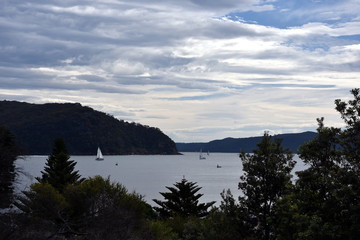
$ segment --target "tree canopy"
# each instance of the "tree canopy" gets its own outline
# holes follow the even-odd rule
[[[265,132],[261,141],[257,144],[258,148],[254,150],[252,154],[242,152],[240,155],[242,162],[244,174],[240,178],[239,188],[243,194],[239,197],[240,207],[246,211],[249,218],[248,221],[253,224],[252,228],[257,238],[266,240],[271,239],[275,232],[275,214],[277,202],[285,194],[288,187],[291,183],[291,172],[295,165],[291,151],[282,147],[281,140],[276,138],[273,141],[271,136]]]
[[[18,156],[19,152],[18,146],[17,146],[14,135],[7,129],[3,127],[0,127],[0,208],[5,208],[9,206],[11,202],[13,188],[12,186],[15,176],[15,167],[14,163]]]
[[[340,114],[346,125],[344,129],[332,127],[325,127],[323,118],[317,119],[319,126],[317,130],[317,137],[305,144],[300,149],[300,157],[310,168],[299,172],[291,202],[292,208],[296,207],[298,216],[293,223],[293,229],[296,229],[296,237],[305,236],[309,239],[357,239],[360,234],[360,170],[360,100],[359,89],[354,89],[350,91],[354,98],[346,102],[339,99],[335,100],[336,109]],[[299,225],[299,218],[303,224]]]
[[[48,157],[44,171],[41,171],[42,177],[36,179],[41,183],[48,183],[61,192],[62,192],[65,187],[69,184],[75,184],[83,181],[83,180],[78,172],[75,168],[76,162],[72,160],[70,160],[70,156],[67,151],[66,146],[63,139],[59,138],[55,139],[52,154]]]
[[[155,210],[159,212],[160,216],[167,217],[184,216],[182,217],[190,216],[203,217],[208,214],[208,208],[212,206],[216,202],[203,203],[199,203],[199,198],[204,195],[197,192],[201,189],[196,182],[190,182],[183,178],[180,182],[176,182],[173,187],[165,187],[171,192],[163,192],[159,193],[165,198],[165,201],[158,200],[154,199],[153,201],[161,207],[154,207]]]

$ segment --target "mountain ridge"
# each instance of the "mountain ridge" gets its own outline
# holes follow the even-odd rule
[[[205,152],[209,151],[210,152],[239,153],[240,151],[249,152],[253,152],[253,150],[257,148],[256,144],[262,140],[262,136],[255,136],[257,137],[236,138],[228,137],[223,139],[213,140],[208,142],[190,143],[185,143],[177,142],[176,145],[179,152],[196,152],[201,150]],[[287,133],[274,135],[273,137],[282,139],[282,146],[291,149],[295,153],[296,153],[300,145],[314,138],[318,134],[315,132],[307,131],[300,133]]]
[[[5,100],[0,102],[0,125],[4,126],[14,134],[19,145],[23,149],[24,155],[47,155],[51,153],[52,149],[52,145],[55,138],[63,138],[70,154],[75,155],[95,155],[97,147],[100,147],[104,155],[143,154],[178,154],[175,142],[173,141],[158,128],[151,127],[132,122],[132,123],[117,119],[111,115],[98,111],[86,106],[83,106],[79,103],[57,103],[35,104],[31,103]]]

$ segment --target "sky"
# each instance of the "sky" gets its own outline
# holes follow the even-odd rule
[[[350,90],[359,87],[360,57],[360,0],[222,0],[134,0],[128,1],[106,0],[67,0],[63,1],[41,0],[32,1],[14,0],[1,0],[0,5],[0,100],[13,100],[33,103],[66,102],[77,102],[127,121],[159,128],[176,142],[206,142],[216,139],[260,136],[267,130],[270,134],[293,133],[317,130],[316,118],[324,117],[326,126],[344,126],[339,114],[334,109],[334,99],[351,100]]]

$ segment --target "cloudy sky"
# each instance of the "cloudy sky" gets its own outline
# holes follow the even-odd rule
[[[118,118],[159,128],[176,142],[192,142],[207,141],[229,137],[245,137],[262,135],[265,130],[273,134],[316,130],[316,118],[325,116],[325,124],[329,126],[341,126],[342,122],[334,107],[334,100],[338,98],[345,100],[350,98],[350,89],[359,87],[360,57],[360,0],[134,0],[128,1],[106,0],[69,0],[63,1],[41,0],[32,1],[14,0],[1,0],[0,5],[0,99],[24,101],[34,103],[61,102],[76,102],[113,115]]]

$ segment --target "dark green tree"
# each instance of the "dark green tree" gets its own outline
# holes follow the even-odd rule
[[[15,174],[15,167],[14,163],[17,158],[19,153],[17,145],[15,141],[15,138],[6,128],[0,127],[0,208],[5,208],[9,206],[11,202],[13,187],[12,189],[12,184],[14,180]]]
[[[156,216],[150,205],[145,202],[142,196],[136,193],[129,193],[127,189],[120,183],[112,183],[109,178],[105,179],[100,176],[96,176],[85,180],[81,184],[75,185],[68,185],[63,194],[70,206],[71,212],[70,218],[72,221],[74,228],[77,232],[85,233],[85,239],[147,239],[146,234],[148,230],[147,220]]]
[[[173,187],[165,187],[171,192],[159,192],[165,199],[165,201],[162,201],[154,199],[153,201],[161,207],[153,207],[161,216],[166,218],[170,218],[178,216],[183,217],[187,217],[191,216],[198,217],[203,217],[208,215],[208,208],[212,206],[216,202],[214,201],[207,203],[199,203],[199,198],[204,195],[197,192],[201,189],[196,182],[190,182],[183,178],[180,182],[176,182]]]
[[[249,230],[251,227],[245,219],[247,219],[246,213],[240,208],[238,203],[235,199],[230,190],[224,190],[221,194],[222,200],[220,206],[212,208],[209,215],[203,219],[202,224],[202,233],[203,239],[210,240],[220,240],[224,239],[239,240],[250,240],[250,239],[254,240],[257,238],[252,238],[252,234]]]
[[[22,222],[15,223],[16,228],[11,239],[76,239],[80,240],[84,239],[145,239],[154,239],[149,221],[156,216],[150,205],[144,202],[142,196],[136,193],[129,193],[127,189],[122,185],[118,183],[112,183],[109,178],[105,179],[99,176],[93,178],[89,178],[78,184],[70,184],[65,187],[61,193],[51,185],[47,183],[36,183],[31,185],[29,191],[24,191],[22,196],[19,196],[16,206],[21,210]]]
[[[360,160],[360,102],[359,89],[354,89],[350,91],[355,99],[345,102],[339,99],[335,100],[336,109],[341,115],[346,125],[344,129],[329,127],[325,127],[323,118],[317,119],[319,126],[317,130],[318,136],[301,146],[299,150],[299,156],[309,167],[305,170],[297,173],[298,177],[292,197],[292,209],[296,209],[292,217],[296,215],[297,217],[293,223],[298,227],[290,227],[297,230],[294,239],[357,239],[360,234],[360,176],[359,172]]]
[[[341,205],[338,198],[342,188],[341,177],[343,172],[340,166],[341,158],[341,154],[338,143],[338,137],[341,130],[337,128],[325,127],[323,121],[325,120],[321,117],[318,122],[317,136],[312,140],[302,145],[299,149],[299,156],[309,168],[305,170],[297,172],[298,178],[295,185],[295,189],[291,199],[293,209],[297,209],[292,215],[297,215],[298,219],[294,219],[293,224],[297,227],[286,227],[289,229],[296,229],[293,232],[294,239],[302,238],[307,239],[337,239],[336,236],[342,231],[338,227],[337,223],[340,219],[338,215]],[[302,222],[301,226],[298,222]],[[285,229],[282,233],[286,233]]]
[[[262,239],[266,240],[273,239],[276,232],[276,224],[279,219],[275,219],[277,203],[285,194],[291,183],[291,172],[295,165],[291,151],[282,147],[281,143],[281,139],[273,139],[266,131],[261,141],[257,144],[258,148],[253,150],[253,154],[241,152],[240,157],[242,161],[244,174],[240,178],[239,189],[243,192],[239,199],[239,204],[241,209],[245,212],[248,219],[246,219],[251,230],[257,239]]]
[[[353,170],[359,172],[360,170],[360,89],[357,88],[350,91],[354,99],[347,102],[345,102],[340,99],[335,100],[336,110],[341,114],[341,118],[345,121],[346,127],[341,133],[340,139],[340,143],[342,151],[342,155],[344,156],[343,163],[345,167],[353,168]]]
[[[37,178],[38,182],[43,183],[48,183],[54,187],[61,192],[62,192],[65,187],[69,184],[75,184],[79,183],[83,180],[78,172],[74,170],[75,168],[76,162],[70,159],[70,155],[68,154],[66,146],[63,139],[59,138],[54,141],[54,145],[52,153],[48,158],[43,172],[41,170],[42,176],[41,178]]]
[[[343,221],[341,226],[347,239],[356,239],[360,234],[360,89],[356,88],[349,91],[353,95],[353,99],[346,102],[339,99],[335,100],[336,109],[340,114],[346,125],[345,129],[343,129],[340,135],[339,144],[341,148],[341,152],[342,160],[341,165],[344,173],[341,180],[343,186],[341,194],[341,200],[343,212],[348,214],[343,214]]]

